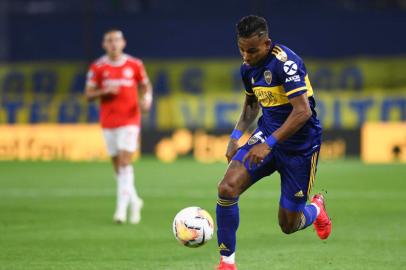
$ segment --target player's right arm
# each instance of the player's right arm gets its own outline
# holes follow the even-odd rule
[[[118,88],[116,87],[112,87],[112,86],[101,89],[94,86],[88,85],[86,85],[85,91],[85,95],[88,100],[89,101],[93,101],[96,99],[101,97],[102,96],[112,94],[117,94],[118,92]]]
[[[87,74],[87,78],[85,90],[85,95],[88,100],[88,101],[92,101],[103,96],[113,94],[117,94],[118,92],[118,87],[116,86],[109,86],[102,88],[101,87],[101,77],[95,65],[93,64],[90,68]]]
[[[246,95],[241,114],[239,119],[234,129],[233,134],[235,130],[236,131],[244,133],[255,120],[257,118],[259,111],[259,104],[257,99],[253,91],[248,79],[246,77],[242,67],[241,71],[242,79],[244,84]],[[226,156],[229,163],[232,158],[238,150],[238,139],[231,135],[226,152]]]
[[[253,95],[246,95],[241,115],[235,127],[235,129],[236,129],[244,133],[255,120],[258,115],[259,111],[259,106],[257,98]]]
[[[247,93],[244,103],[241,115],[234,129],[240,131],[243,133],[247,130],[249,126],[253,123],[258,115],[259,111],[259,106],[257,98],[253,95],[248,95]],[[234,138],[230,138],[227,148],[226,155],[228,162],[230,162],[232,158],[238,150],[238,139]]]

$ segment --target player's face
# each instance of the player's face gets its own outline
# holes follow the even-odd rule
[[[122,54],[126,44],[125,40],[121,31],[111,31],[113,32],[109,32],[104,35],[103,46],[104,49],[109,56],[114,57],[120,56]]]
[[[259,37],[258,35],[254,35],[248,38],[238,37],[238,43],[239,49],[244,62],[251,66],[254,66],[260,63],[267,55],[270,49],[271,42],[269,38],[265,36],[266,37]]]

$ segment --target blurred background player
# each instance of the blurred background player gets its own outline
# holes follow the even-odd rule
[[[226,173],[218,188],[217,216],[218,242],[221,255],[219,270],[236,269],[235,258],[236,233],[239,222],[239,213],[238,202],[239,196],[255,182],[278,171],[281,177],[281,192],[278,217],[281,230],[287,235],[303,229],[313,224],[320,239],[326,239],[331,231],[331,222],[325,210],[323,196],[319,194],[313,196],[311,205],[307,203],[315,177],[321,142],[322,129],[316,114],[313,90],[309,80],[305,66],[301,58],[285,46],[272,42],[268,35],[267,21],[261,17],[251,15],[241,19],[237,26],[238,45],[244,61],[241,67],[241,75],[245,87],[246,97],[242,113],[231,136],[226,155],[230,163]],[[258,121],[258,127],[245,145],[238,149],[238,140],[258,116],[260,106],[263,114]]]
[[[100,98],[100,120],[108,152],[112,159],[117,181],[117,202],[114,220],[118,223],[126,222],[128,208],[130,208],[130,223],[137,224],[141,219],[140,213],[143,203],[136,190],[134,182],[134,172],[132,164],[132,155],[138,146],[138,139],[140,131],[141,118],[140,111],[148,112],[152,103],[152,87],[142,61],[123,53],[126,43],[122,31],[115,28],[104,33],[102,46],[106,54],[94,62],[89,69],[85,92],[86,97],[91,101]],[[141,100],[138,102],[138,86],[141,93]]]

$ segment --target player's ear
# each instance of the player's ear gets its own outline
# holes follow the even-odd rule
[[[271,47],[272,42],[270,38],[269,38],[265,41],[265,45],[269,48]]]

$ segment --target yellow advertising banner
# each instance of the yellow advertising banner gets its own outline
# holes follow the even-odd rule
[[[108,158],[100,126],[95,124],[91,125],[85,124],[63,125],[49,124],[50,125],[43,124],[39,125],[0,125],[0,160],[70,160],[74,161],[95,160],[107,160]]]
[[[56,124],[39,124],[37,125],[0,125],[0,160],[38,160],[43,161],[58,160],[81,161],[100,161],[109,159],[107,153],[100,126],[96,124],[69,124],[64,125]],[[198,130],[194,131],[186,129],[177,129],[170,136],[161,134],[158,141],[145,138],[145,143],[151,144],[149,148],[154,150],[147,153],[154,153],[159,161],[170,163],[176,161],[178,157],[191,155],[196,161],[204,163],[222,162],[226,162],[225,153],[229,139],[229,133],[214,134],[210,134],[203,130]],[[342,139],[324,141],[321,150],[321,158],[325,159],[344,158],[346,147]],[[246,132],[239,142],[243,144],[249,139],[250,133]],[[141,155],[139,150],[134,155],[135,160]]]
[[[174,131],[172,135],[161,138],[155,146],[155,155],[160,161],[170,163],[176,161],[178,157],[191,153],[196,161],[203,163],[226,162],[225,152],[230,138],[228,133],[218,134],[210,134],[203,130],[192,131],[187,129],[179,129]],[[320,159],[330,160],[333,159],[344,158],[346,150],[346,141],[340,138],[338,139],[328,139],[323,141],[320,153]],[[250,132],[246,132],[239,141],[240,147],[247,142],[250,136]],[[356,141],[358,138],[354,138]]]
[[[232,128],[239,116],[244,97],[244,93],[239,72],[240,61],[231,59],[217,60],[144,61],[154,86],[154,101],[152,111],[144,117],[144,127],[160,131],[166,131],[182,128],[211,130]],[[317,101],[317,110],[324,129],[347,129],[360,128],[364,122],[383,122],[406,121],[406,79],[402,72],[406,66],[404,59],[384,58],[386,59],[353,59],[327,62],[312,60],[306,61]],[[97,103],[88,103],[83,95],[87,65],[83,63],[55,62],[53,63],[17,63],[5,65],[0,64],[0,124],[26,124],[49,123],[71,124],[76,123],[98,123],[99,107]]]
[[[361,132],[361,156],[363,161],[369,163],[373,163],[406,162],[406,123],[367,123],[363,125]]]
[[[324,129],[343,129],[360,128],[365,121],[383,122],[399,122],[406,121],[406,92],[396,92],[386,93],[382,91],[371,93],[360,93],[340,91],[315,93],[316,103],[316,111]],[[159,130],[168,130],[185,127],[192,128],[201,128],[211,130],[230,128],[234,126],[241,112],[241,108],[244,98],[244,94],[235,94],[217,93],[219,94],[195,95],[172,95],[156,99],[155,104],[155,113],[149,119],[147,124],[151,124]]]

